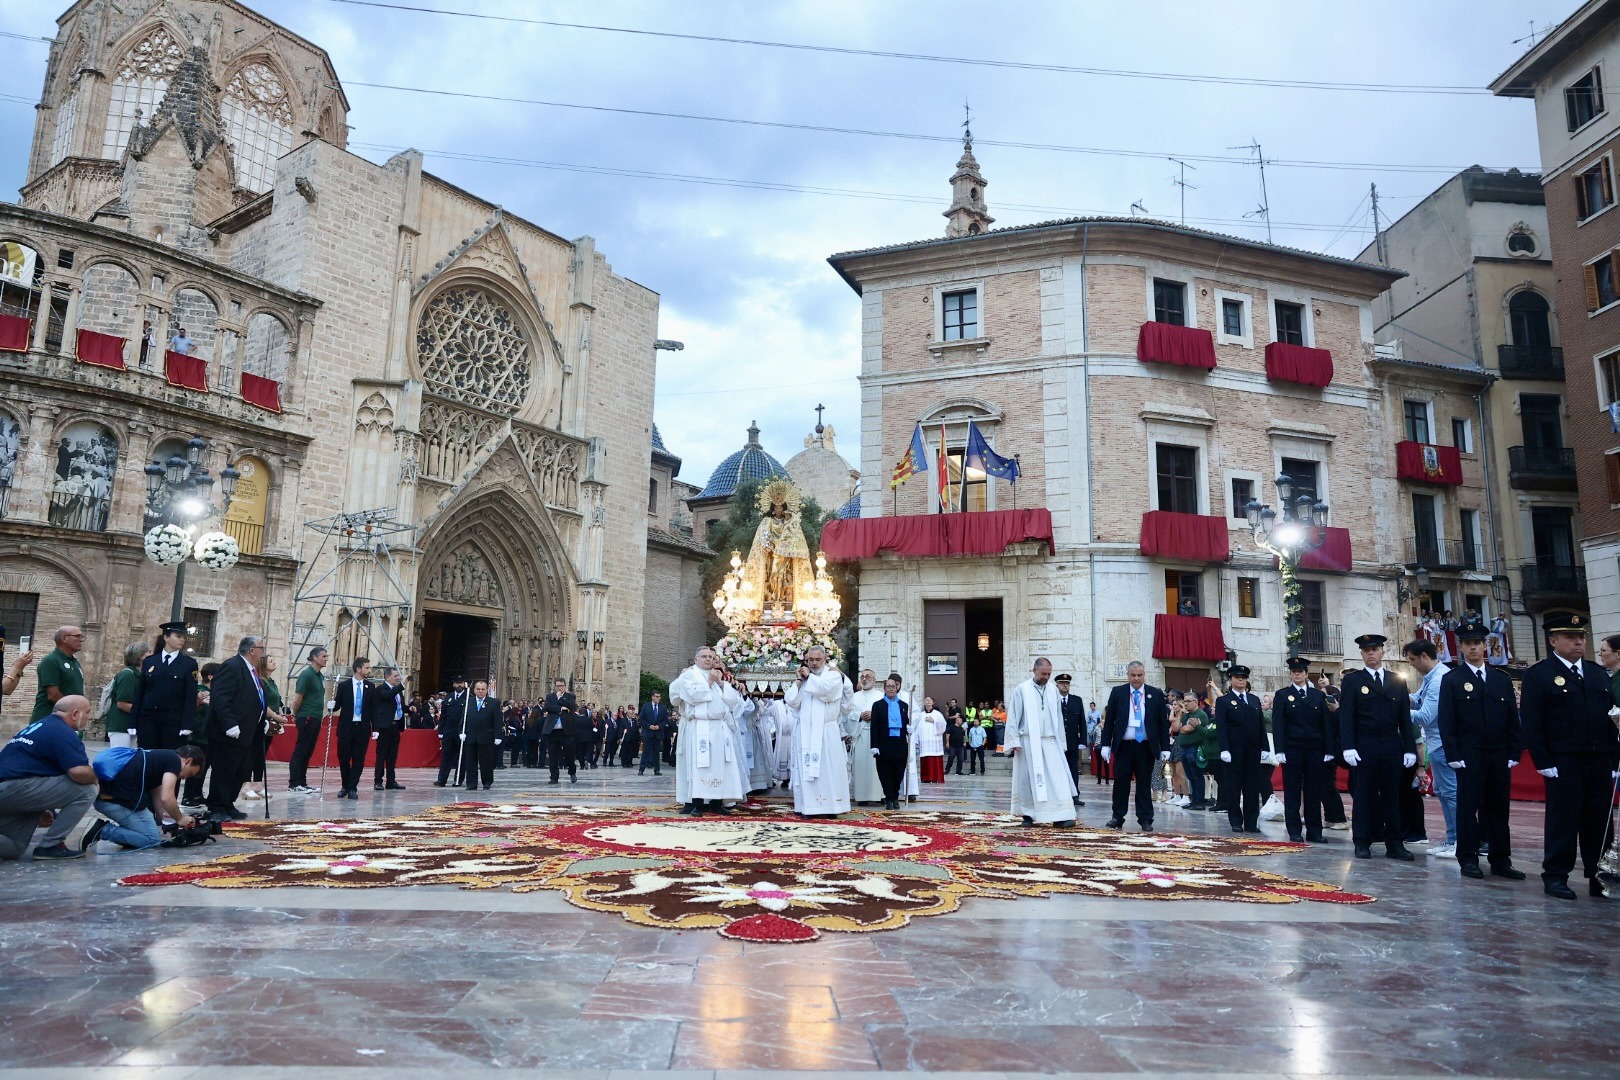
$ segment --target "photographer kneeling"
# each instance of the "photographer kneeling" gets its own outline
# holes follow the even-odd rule
[[[94,804],[95,810],[102,815],[85,833],[80,845],[82,851],[88,851],[100,840],[113,842],[129,850],[156,846],[162,841],[162,822],[164,814],[182,829],[189,829],[195,822],[176,805],[180,782],[201,772],[205,764],[205,752],[195,745],[183,745],[176,750],[140,749],[131,751],[124,762],[109,779],[101,758],[97,762],[100,793]],[[103,757],[118,752],[104,750]]]

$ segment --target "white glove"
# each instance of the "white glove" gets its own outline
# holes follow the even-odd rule
[[[880,752],[878,748],[873,748],[871,752],[874,757],[878,757]]]
[[[1276,763],[1279,765],[1286,764],[1286,753],[1277,753],[1273,755]]]
[[[191,735],[193,732],[189,729],[184,729],[177,732],[182,737]]]
[[[1160,756],[1160,761],[1166,762],[1170,760],[1170,755],[1169,751],[1161,751]]]
[[[1509,759],[1508,764],[1509,769],[1516,768],[1519,763],[1518,760],[1513,759]]]
[[[239,738],[241,733],[240,727],[234,725],[225,731],[226,735],[233,739]]]
[[[1330,754],[1324,754],[1323,757],[1323,763],[1333,763],[1335,759],[1334,755]]]
[[[370,738],[373,741],[378,741],[380,733],[374,731],[371,733]]]
[[[502,744],[502,740],[498,738],[494,740],[494,745],[498,746]]]
[[[1411,768],[1415,766],[1417,762],[1417,757],[1415,753],[1406,753],[1402,757],[1403,768]]]
[[[1343,752],[1343,758],[1346,764],[1351,767],[1358,767],[1361,759],[1358,752],[1353,749],[1348,749]]]
[[[460,734],[460,739],[464,742],[467,738],[467,734],[464,732]]]
[[[1111,761],[1111,747],[1102,747],[1100,750],[1101,755],[1105,763]]]
[[[337,704],[335,700],[328,700],[325,705],[326,712],[335,712],[337,709]]]
[[[1620,780],[1620,771],[1611,771],[1611,780]]]
[[[1232,754],[1228,751],[1222,751],[1219,756],[1221,761],[1225,763],[1231,763],[1232,759]]]
[[[1447,762],[1451,768],[1455,770],[1461,770],[1466,769],[1466,762],[1462,760]]]
[[[1539,774],[1548,779],[1557,779],[1559,775],[1557,767],[1537,770]]]
[[[441,741],[442,741],[444,737],[442,733],[436,733],[436,738]]]

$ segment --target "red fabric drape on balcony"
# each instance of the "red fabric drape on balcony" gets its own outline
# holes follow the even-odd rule
[[[204,392],[208,391],[207,378],[207,361],[199,356],[182,354],[168,349],[165,353],[165,374],[168,382],[173,385]]]
[[[281,413],[280,392],[281,384],[274,380],[244,372],[240,381],[240,396],[248,403],[275,413]]]
[[[1459,448],[1401,440],[1397,445],[1397,474],[1399,479],[1433,484],[1460,485],[1463,481]]]
[[[1300,560],[1300,569],[1315,570],[1350,571],[1352,562],[1352,556],[1349,529],[1329,527],[1321,530],[1322,536],[1321,546],[1304,554]]]
[[[1045,543],[1049,555],[1054,547],[1051,514],[1046,508],[836,520],[826,523],[821,534],[821,549],[830,561],[843,562],[875,557],[881,550],[912,557],[954,557],[1002,554],[1010,544],[1034,540]]]
[[[1276,342],[1271,342],[1265,348],[1265,360],[1267,379],[1274,381],[1289,381],[1313,387],[1325,387],[1332,381],[1333,373],[1332,356],[1330,350]]]
[[[1139,551],[1145,556],[1160,556],[1200,562],[1225,562],[1230,556],[1230,542],[1225,518],[1163,511],[1149,511],[1142,516]]]
[[[1146,322],[1141,326],[1137,349],[1138,359],[1143,362],[1155,362],[1213,370],[1216,366],[1213,337],[1209,330],[1156,322]]]
[[[125,338],[118,337],[82,329],[77,330],[76,349],[76,358],[81,362],[121,370],[125,369],[124,356]]]
[[[25,352],[29,349],[30,339],[31,321],[24,316],[0,315],[0,351]]]
[[[1155,615],[1154,642],[1152,656],[1157,659],[1192,660],[1214,663],[1225,659],[1226,653],[1220,619],[1211,617],[1185,616],[1170,614]]]

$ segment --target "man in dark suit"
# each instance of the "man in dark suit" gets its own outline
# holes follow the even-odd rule
[[[570,742],[570,727],[577,724],[575,717],[578,707],[575,695],[567,691],[567,682],[559,678],[554,681],[553,691],[548,694],[542,707],[542,726],[547,745],[551,784],[560,784],[560,770],[565,760],[571,781],[577,783],[577,768]]]
[[[161,624],[157,650],[141,661],[136,689],[129,718],[130,725],[135,728],[140,746],[146,749],[177,749],[185,740],[180,737],[180,731],[195,732],[198,679],[198,663],[185,651],[186,627],[184,622],[166,622]]]
[[[1591,896],[1603,895],[1596,872],[1611,823],[1611,803],[1616,770],[1620,768],[1620,744],[1608,712],[1614,704],[1609,676],[1601,666],[1583,660],[1588,620],[1579,614],[1548,618],[1545,627],[1551,655],[1526,671],[1522,685],[1523,739],[1538,771],[1546,780],[1543,879],[1546,894],[1562,899],[1576,898],[1566,879],[1574,867],[1578,847]]]
[[[396,780],[396,768],[404,716],[404,705],[402,675],[398,669],[391,669],[381,684],[374,685],[367,701],[372,737],[377,746],[374,770],[374,790],[405,790]]]
[[[1223,786],[1230,788],[1226,808],[1233,833],[1260,833],[1258,822],[1261,789],[1266,777],[1261,757],[1268,749],[1261,701],[1249,688],[1250,668],[1237,664],[1229,670],[1230,688],[1216,700],[1215,713],[1220,760],[1225,764]]]
[[[1065,735],[1065,756],[1071,776],[1078,788],[1080,761],[1080,748],[1084,741],[1085,726],[1085,713],[1084,704],[1079,695],[1071,695],[1072,675],[1060,674],[1053,680],[1058,690]],[[1084,802],[1076,795],[1073,802],[1076,807],[1084,807]]]
[[[663,704],[661,692],[653,691],[648,702],[640,707],[637,724],[640,734],[642,752],[638,775],[643,775],[650,766],[656,776],[661,774],[659,751],[663,745],[664,731],[669,722],[669,709]]]
[[[1169,759],[1168,708],[1162,690],[1145,684],[1145,666],[1139,661],[1134,661],[1127,667],[1127,683],[1112,688],[1105,710],[1103,729],[1100,737],[1103,759],[1112,765],[1114,774],[1112,816],[1106,827],[1122,829],[1129,804],[1132,780],[1136,785],[1136,816],[1142,831],[1151,831],[1154,819],[1154,808],[1151,791],[1151,774],[1156,762]]]
[[[1477,879],[1485,876],[1478,863],[1481,832],[1489,844],[1491,875],[1522,881],[1526,875],[1512,866],[1509,823],[1510,771],[1522,754],[1520,719],[1512,679],[1502,670],[1486,664],[1486,642],[1489,632],[1483,621],[1472,620],[1457,628],[1463,662],[1452,667],[1440,680],[1437,721],[1446,763],[1455,771],[1457,786],[1457,856],[1462,876]]]
[[[900,789],[909,757],[910,735],[910,715],[907,703],[898,699],[901,682],[900,675],[892,673],[884,681],[884,695],[870,705],[870,727],[871,749],[884,796],[884,808],[891,810],[900,810]]]
[[[1409,691],[1403,679],[1383,666],[1386,636],[1368,633],[1355,639],[1363,658],[1364,670],[1349,672],[1343,677],[1339,713],[1340,744],[1344,761],[1351,767],[1354,807],[1352,835],[1356,858],[1371,858],[1371,844],[1381,834],[1388,858],[1413,862],[1414,856],[1406,848],[1400,810],[1400,786],[1404,770],[1416,765],[1416,749]]]
[[[1337,707],[1319,688],[1310,684],[1308,659],[1294,656],[1287,661],[1291,683],[1273,693],[1273,745],[1284,776],[1285,823],[1291,841],[1323,842],[1322,804],[1325,786],[1333,782],[1333,764],[1337,759],[1337,724],[1333,714]]]
[[[438,776],[433,786],[445,787],[453,774],[457,785],[464,783],[464,742],[461,737],[465,729],[465,723],[470,697],[465,677],[458,675],[453,678],[452,689],[441,704],[437,725],[437,735],[440,746],[440,762]]]
[[[476,790],[480,780],[485,791],[492,787],[497,749],[502,742],[503,724],[500,701],[488,695],[488,684],[480,679],[474,686],[466,711],[466,753],[465,786],[467,790]]]
[[[267,701],[256,668],[264,654],[263,638],[255,636],[241,638],[237,654],[220,665],[212,679],[207,721],[210,765],[212,769],[207,805],[216,818],[240,820],[247,816],[234,806],[246,775],[247,749],[263,721]]]
[[[341,787],[338,798],[358,799],[358,786],[364,771],[365,758],[372,736],[371,715],[374,708],[371,699],[376,690],[368,678],[371,667],[369,658],[361,657],[354,660],[351,676],[338,681],[335,691],[337,745]]]

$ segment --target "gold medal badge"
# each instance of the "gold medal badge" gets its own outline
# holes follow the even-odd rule
[[[1560,675],[1555,677],[1553,681],[1555,686],[1562,687],[1566,685],[1566,680],[1564,676]]]

